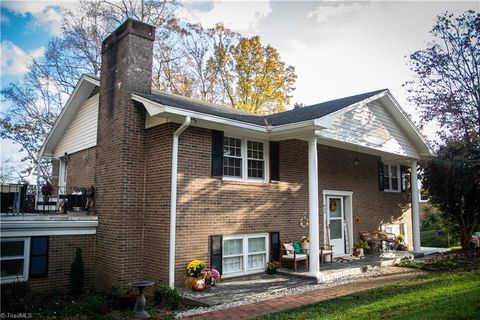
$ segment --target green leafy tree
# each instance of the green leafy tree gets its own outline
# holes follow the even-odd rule
[[[468,248],[472,233],[479,230],[480,226],[480,141],[478,140],[471,143],[463,141],[450,141],[446,145],[439,148],[436,156],[428,160],[423,163],[422,186],[427,190],[430,197],[430,202],[439,209],[443,224],[458,235],[463,248]]]
[[[85,269],[83,260],[82,249],[77,247],[74,260],[71,265],[70,274],[70,280],[71,290],[73,294],[79,294],[83,293],[85,284]]]

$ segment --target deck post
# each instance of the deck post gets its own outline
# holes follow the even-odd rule
[[[412,199],[411,210],[412,218],[413,240],[413,249],[415,253],[421,253],[420,230],[419,207],[419,192],[418,188],[417,165],[417,161],[411,160],[411,185]]]
[[[318,176],[317,142],[317,138],[315,135],[308,140],[308,170],[309,192],[309,236],[310,240],[309,261],[309,275],[317,278],[320,272],[319,265],[319,221]]]

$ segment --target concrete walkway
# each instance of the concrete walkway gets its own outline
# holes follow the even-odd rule
[[[327,300],[378,287],[397,281],[418,277],[426,274],[426,272],[412,269],[393,267],[389,268],[389,272],[381,276],[373,278],[359,280],[345,285],[341,285],[322,290],[308,292],[303,294],[287,296],[283,297],[240,306],[227,309],[204,313],[196,316],[187,317],[187,319],[234,320],[248,319],[267,314],[285,311],[294,308]]]

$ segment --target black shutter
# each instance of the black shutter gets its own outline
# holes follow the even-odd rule
[[[280,180],[279,173],[279,144],[280,143],[271,141],[269,145],[270,151],[270,155],[269,153],[270,159],[270,180],[273,181],[278,181]]]
[[[280,249],[280,239],[279,232],[270,232],[270,249],[269,260],[272,261],[279,261],[280,259],[279,253]]]
[[[48,273],[48,262],[49,240],[49,236],[41,236],[39,237],[31,237],[30,258],[30,278],[36,278],[47,277]]]
[[[384,166],[383,162],[378,161],[378,179],[379,189],[380,191],[384,191]]]
[[[223,145],[224,135],[223,131],[212,130],[212,160],[211,173],[212,177],[223,177]]]
[[[223,258],[222,249],[222,243],[223,237],[220,235],[211,235],[210,238],[210,267],[217,269],[222,275],[222,256]]]
[[[401,186],[401,192],[405,192],[407,189],[407,173],[409,168],[405,166],[400,166],[400,170]]]

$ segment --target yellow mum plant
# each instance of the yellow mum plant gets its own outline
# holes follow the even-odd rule
[[[186,271],[188,276],[195,277],[195,278],[200,276],[201,272],[205,269],[206,265],[204,261],[196,259],[191,261],[187,264]]]

